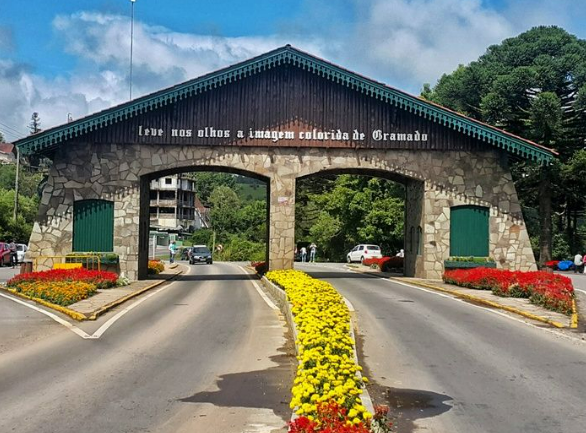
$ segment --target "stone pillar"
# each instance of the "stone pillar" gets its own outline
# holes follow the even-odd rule
[[[118,254],[120,258],[120,273],[132,281],[139,279],[138,269],[139,253],[139,224],[141,216],[140,207],[140,193],[139,182],[135,182],[134,185],[126,190],[124,196],[114,202],[114,252]]]
[[[424,243],[420,236],[422,235],[424,198],[424,182],[413,179],[409,179],[405,185],[405,208],[404,231],[404,249],[405,253],[404,270],[405,277],[421,277],[423,266],[424,249],[423,247]]]
[[[268,258],[269,262],[269,269],[273,270],[280,269],[292,269],[294,264],[295,234],[295,178],[293,174],[284,177],[275,172],[271,177],[269,187],[269,254]]]
[[[444,260],[448,259],[450,254],[450,211],[451,201],[446,194],[433,188],[430,183],[425,182],[423,189],[422,230],[423,239],[421,265],[416,271],[415,277],[429,279],[441,279],[444,269]]]

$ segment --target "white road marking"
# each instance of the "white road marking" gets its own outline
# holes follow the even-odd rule
[[[579,291],[586,294],[586,290],[580,289],[578,289],[574,288],[575,291]]]
[[[140,299],[130,305],[119,312],[102,325],[92,336],[86,338],[93,339],[99,339],[113,324],[127,313],[148,299],[154,296],[162,291],[167,289],[173,285],[174,281],[171,281],[170,283],[152,292]],[[191,269],[189,266],[186,274],[191,274]]]
[[[256,290],[269,307],[274,310],[279,310],[279,309],[265,293],[255,281],[251,279],[250,282],[252,283]],[[239,267],[243,273],[248,274],[250,273],[240,265]]]
[[[25,306],[43,314],[49,317],[67,328],[79,336],[85,339],[91,338],[87,333],[69,322],[50,312],[29,303],[22,301],[21,299],[6,295],[7,294],[0,293],[0,296]]]
[[[170,284],[160,288],[155,291],[150,293],[122,310],[115,315],[106,322],[92,335],[84,338],[93,339],[99,339],[113,324],[127,313],[151,297],[168,288],[172,285]]]

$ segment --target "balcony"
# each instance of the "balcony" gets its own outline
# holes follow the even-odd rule
[[[176,207],[177,201],[173,199],[161,199],[157,200],[155,199],[151,199],[150,202],[150,206],[153,207]]]

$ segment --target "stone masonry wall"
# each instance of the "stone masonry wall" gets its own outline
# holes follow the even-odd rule
[[[270,185],[269,266],[274,269],[291,267],[293,263],[295,183],[296,178],[330,170],[350,169],[371,174],[392,173],[423,186],[423,198],[418,200],[423,220],[423,255],[416,259],[416,275],[428,278],[438,278],[443,268],[443,260],[449,256],[449,206],[461,204],[473,204],[490,207],[490,252],[502,268],[535,269],[535,263],[514,186],[504,157],[498,151],[472,152],[457,151],[449,152],[395,150],[391,151],[309,148],[256,148],[141,145],[88,145],[71,145],[57,152],[41,201],[38,220],[31,236],[29,257],[60,255],[71,252],[73,227],[72,219],[73,201],[84,199],[104,199],[114,201],[114,251],[120,255],[122,273],[131,279],[139,278],[139,222],[150,217],[140,213],[140,181],[164,170],[188,171],[197,167],[253,174],[266,178]],[[140,260],[147,261],[143,251]]]

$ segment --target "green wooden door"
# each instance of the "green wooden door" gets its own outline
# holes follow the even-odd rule
[[[114,211],[113,206],[113,202],[104,200],[83,200],[74,202],[73,247],[73,251],[78,252],[109,252],[113,251]]]
[[[488,257],[489,253],[489,210],[487,207],[473,206],[460,206],[451,208],[450,227],[450,256],[463,256]]]

